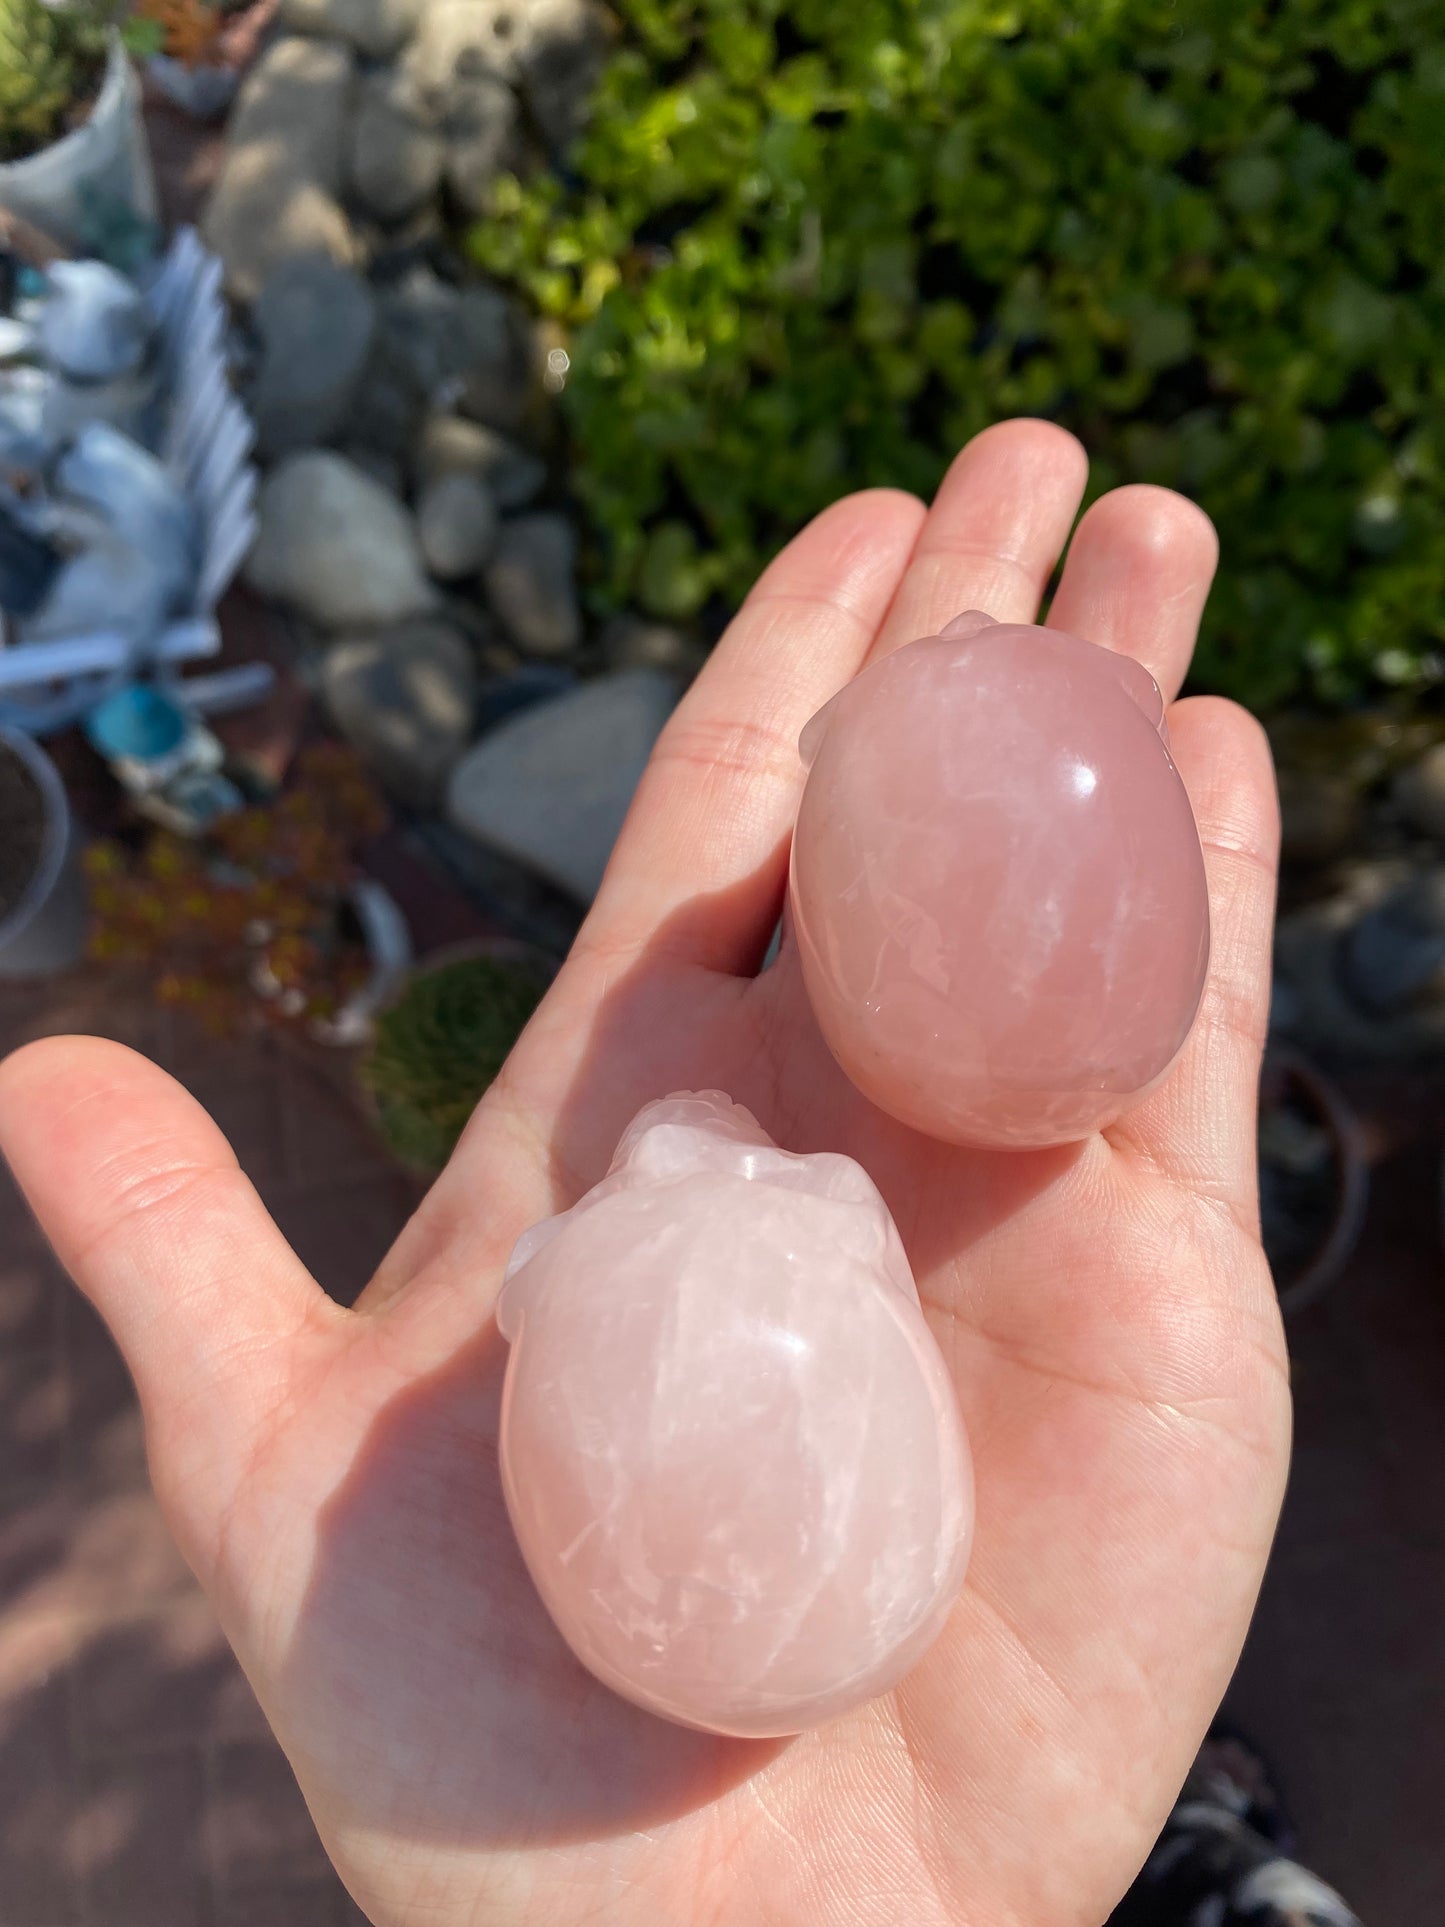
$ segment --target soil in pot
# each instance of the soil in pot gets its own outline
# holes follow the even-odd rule
[[[30,770],[14,755],[0,746],[0,926],[16,908],[35,875],[44,848],[47,826],[44,798]]]

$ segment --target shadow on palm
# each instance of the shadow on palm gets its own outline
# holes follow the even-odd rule
[[[277,1695],[303,1732],[333,1732],[338,1706],[363,1704],[366,1728],[385,1748],[382,1762],[345,1727],[336,1759],[325,1763],[345,1804],[396,1837],[467,1849],[570,1843],[651,1828],[711,1801],[776,1756],[778,1743],[724,1742],[656,1720],[603,1689],[576,1661],[553,1627],[522,1562],[504,1507],[496,1448],[506,1345],[491,1325],[445,1367],[379,1406],[346,1476],[318,1517],[315,1560]]]
[[[0,1137],[39,1218],[124,1350],[145,1401],[153,1466],[182,1545],[213,1594],[344,1875],[379,1921],[473,1927],[478,1922],[784,1921],[1009,1920],[1064,1927],[1105,1917],[1147,1850],[1222,1691],[1246,1624],[1277,1514],[1289,1433],[1278,1318],[1253,1226],[1255,1084],[1267,1002],[1275,804],[1264,738],[1241,714],[1207,700],[1174,704],[1170,736],[1203,836],[1217,943],[1204,1016],[1175,1076],[1114,1132],[1062,1151],[1015,1155],[949,1151],[890,1123],[854,1093],[821,1044],[791,955],[755,977],[781,902],[787,834],[798,804],[797,731],[865,662],[973,607],[1030,621],[1073,525],[1086,479],[1082,450],[1047,424],[1014,422],[984,434],[960,456],[931,510],[887,492],[852,498],[821,518],[774,564],[668,728],[584,936],[443,1175],[351,1314],[325,1302],[201,1111],[159,1072],[115,1048],[72,1039],[34,1047],[0,1067]],[[975,1561],[945,1636],[891,1698],[794,1743],[743,1744],[690,1733],[632,1709],[589,1678],[556,1635],[522,1565],[499,1490],[497,1433],[505,1349],[491,1320],[492,1294],[514,1237],[597,1181],[636,1109],[672,1089],[725,1089],[790,1150],[836,1149],[860,1159],[894,1210],[974,1442],[979,1501]],[[1214,566],[1214,537],[1196,510],[1156,489],[1122,488],[1094,503],[1074,534],[1053,611],[1059,626],[1132,655],[1177,693]]]

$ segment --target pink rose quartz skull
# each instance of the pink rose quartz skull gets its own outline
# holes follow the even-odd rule
[[[623,1137],[608,1175],[571,1210],[524,1233],[511,1260],[497,1318],[510,1343],[500,1450],[507,1503],[526,1562],[552,1618],[582,1663],[618,1693],[672,1720],[725,1735],[784,1736],[835,1717],[885,1691],[919,1660],[940,1631],[964,1577],[973,1517],[971,1464],[951,1382],[922,1312],[906,1256],[883,1200],[862,1168],[842,1155],[793,1156],[777,1149],[748,1112],[714,1092],[649,1104]]]
[[[801,748],[810,767],[792,849],[791,905],[807,990],[825,1039],[855,1086],[886,1113],[938,1140],[1012,1149],[1075,1141],[1113,1122],[1161,1082],[1185,1041],[1200,1003],[1210,946],[1203,856],[1188,797],[1170,755],[1160,689],[1137,662],[1050,628],[997,624],[977,612],[865,669],[807,728]]]

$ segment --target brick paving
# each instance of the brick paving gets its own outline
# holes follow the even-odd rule
[[[360,1918],[326,1865],[289,1771],[196,1586],[173,1549],[146,1486],[139,1416],[113,1345],[46,1251],[5,1178],[0,1177],[0,1927],[355,1927]],[[1376,1120],[1378,1168],[1371,1227],[1348,1277],[1293,1332],[1298,1398],[1297,1460],[1279,1547],[1228,1708],[1271,1754],[1301,1826],[1304,1854],[1349,1895],[1369,1927],[1436,1927],[1445,1913],[1445,1853],[1438,1817],[1445,1758],[1445,1279],[1436,1209],[1445,1094],[1408,1107],[1387,1090],[1362,1093]],[[162,1061],[213,1110],[291,1240],[335,1296],[353,1296],[406,1218],[416,1187],[390,1164],[351,1094],[346,1065],[268,1042],[241,1047],[202,1040],[115,983],[82,974],[40,990],[0,989],[0,1051],[49,1030],[86,1029],[121,1038]]]

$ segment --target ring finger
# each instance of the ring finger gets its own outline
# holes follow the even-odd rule
[[[1164,488],[1133,484],[1113,491],[1093,504],[1076,530],[1049,618],[1052,625],[1135,658],[1154,676],[1168,704],[1176,697],[1187,673],[1218,556],[1217,538],[1208,516],[1185,498]]]

